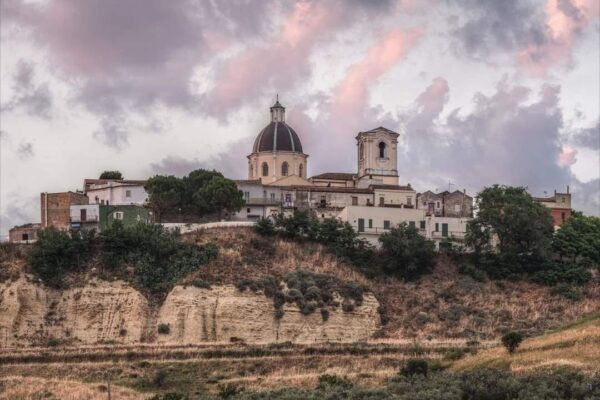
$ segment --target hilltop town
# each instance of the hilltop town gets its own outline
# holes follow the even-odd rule
[[[169,215],[159,216],[148,202],[147,180],[125,180],[120,173],[84,179],[82,188],[64,192],[40,193],[40,222],[34,222],[12,228],[9,233],[9,241],[15,243],[34,243],[39,229],[52,226],[62,230],[93,230],[100,232],[116,219],[129,226],[138,223],[163,223],[170,227],[186,227],[190,229],[191,224],[221,220],[232,221],[257,221],[262,218],[272,218],[280,214],[289,215],[296,210],[308,210],[315,219],[334,218],[350,224],[355,231],[372,244],[378,245],[378,236],[403,222],[418,229],[420,234],[446,249],[463,245],[468,222],[473,216],[474,198],[463,190],[423,190],[419,192],[408,183],[408,177],[400,177],[397,165],[399,134],[384,127],[358,132],[356,136],[357,168],[355,172],[324,172],[307,177],[309,155],[304,152],[299,134],[286,122],[285,109],[278,100],[270,109],[270,122],[257,136],[248,158],[247,179],[234,181],[243,198],[243,204],[239,209],[222,216],[204,216],[172,211]],[[534,199],[550,209],[555,229],[571,217],[571,196],[568,186],[566,192],[554,192],[554,196]]]

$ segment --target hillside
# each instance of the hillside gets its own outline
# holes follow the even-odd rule
[[[481,351],[475,355],[469,356],[453,364],[452,370],[459,371],[465,371],[474,370],[486,367],[501,367],[508,366],[512,371],[520,373],[527,373],[537,369],[551,367],[568,367],[588,373],[600,371],[600,313],[542,335],[526,339],[512,356],[501,346]]]
[[[323,340],[348,341],[375,338],[395,340],[426,340],[455,338],[480,341],[493,340],[507,330],[519,330],[531,336],[600,310],[600,284],[597,276],[581,289],[581,300],[571,300],[553,292],[551,288],[525,282],[493,281],[480,282],[459,273],[451,259],[439,256],[435,270],[417,282],[407,282],[391,277],[369,279],[350,265],[340,262],[319,244],[261,237],[248,228],[210,230],[183,235],[182,241],[199,244],[216,243],[220,250],[217,257],[180,281],[163,300],[149,298],[124,275],[114,277],[89,269],[68,278],[70,288],[63,291],[47,288],[22,274],[27,272],[23,251],[15,250],[2,255],[2,295],[0,324],[6,332],[3,345],[32,343],[43,344],[50,338],[87,343],[110,340],[125,344],[146,341],[189,343],[209,341],[229,341],[233,336],[249,342],[293,341],[306,343]],[[274,299],[262,293],[264,282],[282,282],[299,270],[336,280],[334,291],[346,290],[347,294],[331,302],[327,317],[313,309],[303,310],[289,301],[282,310],[282,321],[275,319]],[[237,316],[241,309],[256,324],[254,329],[237,329],[245,324]],[[168,324],[173,329],[167,334],[156,334],[159,324]],[[360,298],[349,299],[358,289]]]

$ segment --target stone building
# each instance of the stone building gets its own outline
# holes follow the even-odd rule
[[[41,217],[41,227],[44,228],[52,226],[62,230],[68,230],[70,227],[70,205],[84,205],[89,203],[88,198],[84,193],[78,192],[70,192],[50,193],[45,192],[40,195]]]
[[[428,191],[417,194],[417,208],[425,211],[428,216],[434,215],[435,216],[441,217],[464,218],[473,216],[473,198],[464,191],[456,191],[452,192],[446,191],[438,193]]]
[[[14,227],[9,230],[9,242],[14,243],[28,244],[36,241],[38,232],[40,230],[41,224],[37,223],[28,223],[23,225]]]

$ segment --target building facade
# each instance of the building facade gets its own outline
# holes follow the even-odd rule
[[[131,226],[140,223],[151,223],[153,220],[151,211],[143,207],[136,205],[117,205],[95,204],[88,204],[86,205],[72,205],[70,208],[70,229],[75,230],[94,230],[100,232],[110,226],[114,221],[118,220],[122,222],[124,226]]]
[[[38,223],[29,223],[23,225],[14,227],[9,230],[9,242],[13,243],[26,244],[34,243],[37,239],[37,235],[42,225]]]
[[[124,205],[130,204],[139,205],[144,205],[148,198],[147,192],[144,187],[147,181],[141,180],[119,180],[97,179],[84,179],[84,192],[89,200],[89,204]]]
[[[446,191],[438,193],[428,191],[417,194],[417,208],[425,211],[427,215],[434,215],[440,217],[464,218],[473,216],[473,199],[471,196],[467,195],[465,190],[461,191],[457,191],[452,192]]]
[[[562,224],[570,218],[572,214],[571,201],[571,195],[568,185],[565,193],[560,193],[555,190],[553,196],[541,198],[533,198],[538,202],[548,208],[549,208],[552,216],[555,229],[559,228]]]
[[[44,228],[51,226],[58,228],[56,229],[66,230],[70,229],[70,207],[73,205],[85,205],[89,203],[88,197],[84,193],[78,192],[72,192],[51,193],[41,193],[40,199],[41,217],[41,227]]]

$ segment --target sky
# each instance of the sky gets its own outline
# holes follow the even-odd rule
[[[382,126],[400,133],[398,165],[401,185],[409,183],[418,191],[466,189],[471,195],[494,183],[524,186],[536,197],[571,188],[574,209],[600,215],[600,2],[596,0],[332,0],[310,1],[252,0],[52,0],[46,1],[0,0],[0,233],[4,238],[11,226],[40,221],[39,193],[82,189],[84,178],[95,178],[104,170],[120,170],[128,179],[144,179],[157,174],[184,175],[196,168],[216,168],[232,179],[247,177],[247,157],[257,133],[269,122],[269,109],[277,95],[286,109],[287,122],[299,133],[305,153],[309,154],[308,174],[356,171],[356,133]]]

